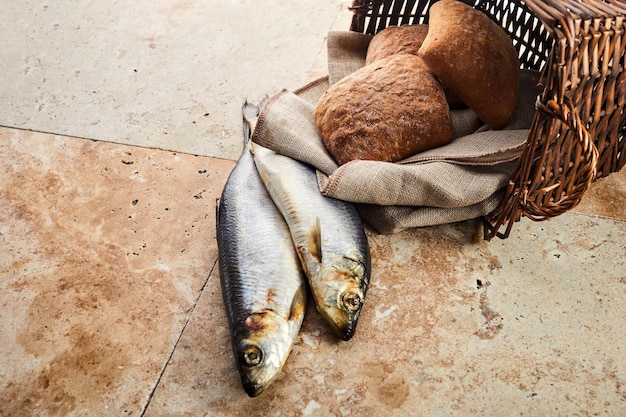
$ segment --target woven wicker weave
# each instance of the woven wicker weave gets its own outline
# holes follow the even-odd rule
[[[563,213],[577,205],[593,180],[619,170],[626,164],[626,115],[624,110],[626,99],[626,76],[623,70],[626,63],[624,31],[626,27],[626,0],[527,0],[523,2],[511,0],[461,0],[487,15],[507,31],[518,51],[521,68],[542,70],[543,93],[537,98],[535,118],[531,127],[525,149],[511,178],[505,195],[499,206],[485,218],[485,238],[508,237],[514,223],[524,216],[536,220],[545,220]],[[438,0],[354,0],[351,30],[371,34],[393,25],[428,23],[428,7]]]

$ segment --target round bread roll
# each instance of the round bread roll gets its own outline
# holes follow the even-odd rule
[[[493,128],[500,129],[506,124],[514,109],[519,91],[519,63],[516,49],[507,33],[484,14],[457,0],[442,0],[433,4],[430,9],[429,31],[418,53],[445,86],[453,90],[478,116],[482,120]]]
[[[315,120],[326,148],[340,165],[353,160],[372,160],[396,162],[422,151],[449,143],[452,138],[452,125],[449,110],[442,87],[422,60],[418,56],[407,54],[396,54],[365,66],[330,87],[319,100],[315,110]]]
[[[366,65],[391,55],[404,53],[416,55],[426,36],[428,31],[428,26],[423,24],[418,25],[413,25],[391,26],[384,29],[373,36],[368,46],[366,57]]]

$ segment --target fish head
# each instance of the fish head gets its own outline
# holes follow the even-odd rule
[[[292,339],[290,335],[291,330],[288,322],[279,315],[271,311],[252,314],[245,319],[233,341],[234,352],[243,387],[246,393],[251,397],[255,397],[261,394],[278,376],[290,352]]]
[[[338,259],[329,266],[320,271],[320,285],[313,289],[313,293],[319,312],[341,338],[347,342],[354,334],[356,327],[364,302],[369,279],[369,269],[364,261],[357,257],[344,257]]]

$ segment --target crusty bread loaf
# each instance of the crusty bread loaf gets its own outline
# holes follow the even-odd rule
[[[441,86],[432,73],[418,56],[407,54],[396,54],[365,66],[331,86],[320,98],[315,111],[315,120],[326,148],[339,164],[344,164],[352,160],[374,160],[395,162],[422,151],[449,143],[452,137],[452,126],[448,106]]]
[[[484,14],[457,0],[440,0],[430,7],[430,16],[428,33],[418,53],[445,86],[451,89],[486,123],[494,128],[501,128],[506,124],[514,109],[519,89],[519,65],[517,53],[510,38],[506,32]]]
[[[366,65],[395,54],[410,54],[417,55],[418,51],[424,40],[428,31],[428,26],[423,24],[413,25],[392,26],[388,27],[374,35],[369,43],[366,55]]]

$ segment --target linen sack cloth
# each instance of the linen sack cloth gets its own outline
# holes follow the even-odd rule
[[[486,215],[497,207],[527,138],[535,112],[534,103],[541,90],[538,86],[539,73],[520,70],[520,92],[516,108],[508,124],[501,130],[491,130],[469,109],[451,110],[454,140],[447,145],[425,151],[395,163],[363,160],[355,160],[339,166],[325,148],[314,120],[315,107],[323,92],[336,82],[365,65],[365,57],[371,36],[353,32],[330,32],[327,39],[329,74],[293,92],[283,90],[267,100],[260,113],[252,138],[253,142],[300,161],[310,164],[317,169],[319,188],[323,195],[356,203],[364,220],[380,233],[393,233],[410,228],[457,222]]]

